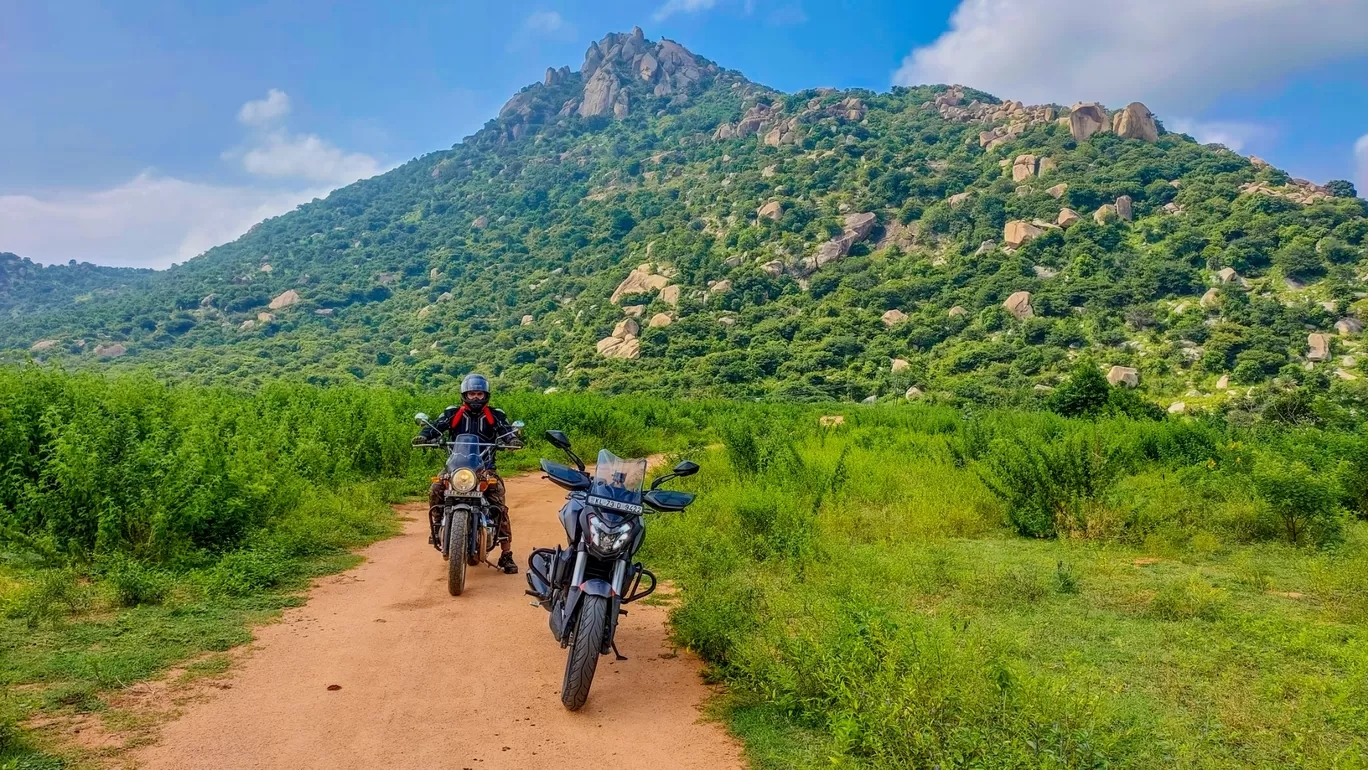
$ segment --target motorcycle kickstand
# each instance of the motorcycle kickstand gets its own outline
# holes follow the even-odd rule
[[[615,661],[626,661],[630,659],[622,655],[618,650],[615,641],[611,643],[611,648],[615,656]]]

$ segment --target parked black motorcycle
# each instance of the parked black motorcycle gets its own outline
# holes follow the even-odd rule
[[[692,493],[659,489],[668,479],[696,474],[700,467],[693,462],[680,462],[669,475],[659,477],[643,495],[647,461],[622,459],[602,449],[592,477],[562,431],[547,431],[548,442],[565,451],[577,467],[573,468],[542,458],[540,466],[550,480],[570,492],[559,516],[567,535],[568,548],[538,549],[529,558],[527,594],[537,598],[537,604],[550,612],[550,628],[556,640],[569,649],[562,689],[562,704],[572,712],[582,707],[587,699],[600,655],[613,651],[619,658],[614,639],[619,617],[628,613],[622,606],[651,595],[656,587],[656,577],[633,559],[644,541],[643,514],[649,509],[664,512],[682,511],[696,499]],[[649,586],[642,589],[642,578],[649,579]]]
[[[522,448],[521,434],[523,422],[514,422],[510,433],[499,437],[498,443],[482,442],[478,435],[463,433],[450,442],[437,441],[413,444],[423,448],[445,448],[450,453],[440,479],[445,488],[444,503],[436,533],[436,546],[448,563],[448,590],[451,595],[460,596],[464,591],[468,566],[476,566],[482,563],[497,569],[497,565],[489,561],[488,555],[497,545],[498,515],[486,498],[485,490],[495,483],[486,471],[493,467],[494,453],[498,450],[516,450]],[[426,414],[420,413],[414,417],[418,425],[436,430]]]

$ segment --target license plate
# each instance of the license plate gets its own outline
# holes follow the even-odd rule
[[[643,505],[627,503],[598,496],[591,495],[586,499],[589,504],[600,508],[632,514],[639,514],[643,513]]]

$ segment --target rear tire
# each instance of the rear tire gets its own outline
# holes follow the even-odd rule
[[[457,510],[452,512],[447,528],[448,582],[449,593],[453,596],[461,596],[465,587],[467,567],[466,552],[468,548],[468,539],[467,535],[468,517],[464,511]]]
[[[562,689],[562,703],[569,711],[577,711],[585,704],[592,684],[606,631],[608,604],[606,599],[596,596],[586,595],[582,597],[579,618],[570,643]]]

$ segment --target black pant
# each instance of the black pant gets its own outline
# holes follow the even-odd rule
[[[500,542],[511,542],[511,526],[506,503],[506,490],[502,478],[495,473],[490,472],[488,476],[494,483],[485,490],[485,498],[499,515],[497,535]],[[429,494],[430,520],[434,533],[441,524],[441,510],[445,503],[445,486],[441,481],[432,483]]]

